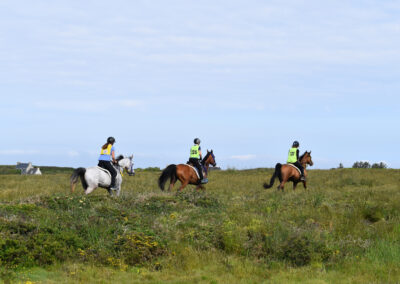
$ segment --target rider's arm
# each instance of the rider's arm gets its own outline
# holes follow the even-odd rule
[[[112,155],[112,159],[113,163],[116,163],[115,155],[115,151],[112,151],[111,154]]]
[[[201,149],[199,149],[199,154],[201,160],[202,158],[202,154]]]
[[[298,162],[299,159],[299,150],[298,148],[296,152],[297,160]]]

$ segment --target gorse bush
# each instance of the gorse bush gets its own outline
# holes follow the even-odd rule
[[[12,205],[5,205],[0,207],[0,262],[3,266],[12,267],[27,267],[49,265],[70,260],[82,260],[102,263],[106,265],[110,264],[109,258],[122,260],[121,265],[135,265],[150,261],[155,257],[167,252],[154,236],[149,236],[142,232],[134,232],[135,223],[128,220],[133,217],[114,207],[116,205],[108,205],[101,203],[109,197],[99,199],[98,197],[88,198],[81,196],[76,197],[62,196],[42,197],[35,205],[20,204]]]
[[[206,191],[196,191],[191,186],[181,192],[161,192],[157,186],[158,172],[140,172],[134,177],[125,177],[120,198],[110,198],[105,190],[100,189],[86,197],[79,190],[74,194],[68,193],[68,175],[53,175],[38,177],[3,176],[0,180],[0,265],[0,278],[23,283],[27,281],[56,282],[83,282],[152,283],[169,282],[192,283],[261,283],[267,281],[275,283],[298,282],[314,279],[329,283],[356,282],[396,283],[400,276],[400,248],[398,241],[400,237],[400,200],[398,196],[400,171],[389,169],[383,171],[372,169],[345,169],[328,171],[310,170],[307,191],[300,186],[294,191],[287,185],[284,192],[263,189],[262,184],[272,176],[273,168],[241,171],[215,171],[210,173]]]
[[[126,264],[131,265],[135,265],[150,261],[159,256],[163,255],[165,252],[164,248],[157,242],[153,236],[147,236],[142,233],[133,232],[123,236],[118,236],[114,244],[114,250],[119,253],[119,254]]]

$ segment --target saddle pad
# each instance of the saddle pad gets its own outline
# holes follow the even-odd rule
[[[292,167],[296,169],[299,173],[301,176],[301,172],[299,168],[292,164],[285,164]]]
[[[110,179],[111,178],[111,174],[108,170],[101,167],[97,166],[98,169],[104,172],[109,175]]]
[[[182,164],[184,165],[192,168],[195,172],[198,178],[199,180],[200,178],[198,171],[195,167],[192,166],[187,164]]]

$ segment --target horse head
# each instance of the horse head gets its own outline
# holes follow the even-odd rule
[[[133,155],[130,156],[125,158],[121,155],[120,157],[117,158],[118,163],[118,165],[127,171],[128,175],[133,176],[135,175],[134,169],[133,166],[134,166],[133,159]],[[122,159],[118,159],[118,158],[122,157],[120,158]]]
[[[216,166],[216,162],[215,157],[213,153],[213,150],[209,151],[207,149],[207,154],[205,158],[204,159],[204,163],[206,163],[210,164],[214,167]]]
[[[306,151],[303,158],[303,161],[307,164],[311,166],[313,166],[313,163],[311,155],[311,151],[309,152]]]

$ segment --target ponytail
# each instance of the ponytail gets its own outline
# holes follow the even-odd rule
[[[105,149],[107,149],[107,148],[109,144],[110,143],[107,143],[103,145],[102,147],[103,151]]]

